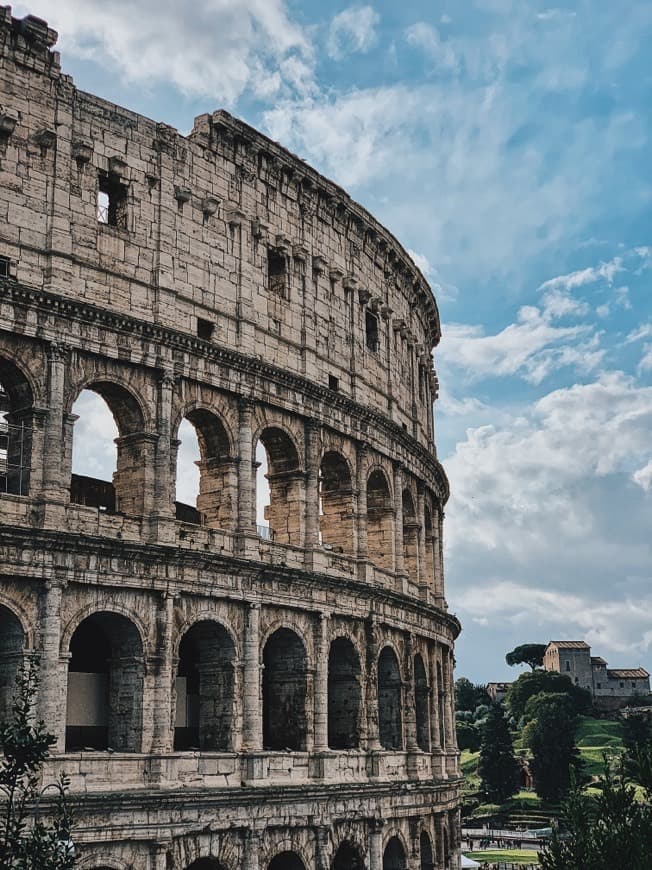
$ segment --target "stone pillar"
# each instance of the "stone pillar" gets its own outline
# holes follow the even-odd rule
[[[60,651],[61,629],[61,614],[62,592],[65,584],[61,581],[47,581],[42,588],[40,601],[41,621],[40,666],[38,704],[38,715],[47,725],[49,732],[55,735],[57,741],[53,748],[55,752],[65,752],[65,701],[67,693],[67,673],[63,668]]]
[[[411,633],[407,633],[405,640],[405,655],[404,708],[404,712],[406,748],[409,752],[416,752],[418,748],[416,730],[416,709],[414,683],[414,638]]]
[[[384,821],[380,818],[374,818],[370,820],[369,829],[369,870],[383,870],[383,833]]]
[[[438,681],[436,660],[437,656],[436,647],[430,647],[430,674],[431,696],[431,747],[433,751],[439,751],[441,748],[439,715],[439,693],[441,689]]]
[[[367,666],[366,697],[367,731],[367,751],[377,751],[381,749],[379,737],[378,702],[378,627],[374,616],[372,615],[367,623],[366,641],[367,649],[366,662]]]
[[[358,447],[356,455],[357,462],[356,466],[357,510],[356,516],[357,528],[357,557],[359,561],[366,561],[368,556],[367,519],[367,483],[368,451],[367,445],[361,443]]]
[[[443,568],[443,513],[439,507],[437,507],[436,514],[433,518],[434,550],[434,579],[435,601],[436,607],[445,608]]]
[[[310,570],[313,565],[313,550],[319,546],[320,523],[319,518],[319,484],[321,445],[321,428],[319,423],[312,419],[307,419],[305,423],[305,466],[306,470],[305,481],[305,533],[306,569]]]
[[[243,686],[243,726],[242,747],[243,751],[260,751],[262,747],[262,721],[260,675],[261,671],[260,664],[259,635],[260,605],[252,602],[249,606],[244,642]]]
[[[170,844],[169,840],[164,842],[156,842],[151,845],[151,860],[150,865],[153,870],[167,870],[168,866],[168,852]]]
[[[239,418],[238,451],[239,456],[238,471],[238,531],[240,535],[255,532],[254,495],[253,474],[252,416],[253,408],[251,402],[242,398],[239,403]]]
[[[452,673],[451,654],[447,647],[444,647],[442,651],[443,698],[444,722],[446,748],[453,751],[455,747],[455,734],[453,708],[452,687]]]
[[[44,436],[43,459],[43,496],[48,501],[67,502],[69,498],[69,482],[65,474],[63,410],[65,374],[66,348],[53,342],[50,346],[48,354],[48,410]]]
[[[425,537],[425,493],[423,485],[419,483],[417,494],[417,518],[420,528],[417,532],[418,536],[418,573],[419,595],[422,600],[426,601],[430,601],[429,586],[429,581],[427,573],[427,567]]]
[[[258,870],[259,866],[259,836],[256,830],[250,828],[245,831],[244,841],[243,870]]]
[[[144,432],[135,432],[115,439],[117,447],[117,469],[113,476],[116,499],[116,510],[129,515],[150,517],[153,511],[155,488],[153,479],[156,451],[159,439],[156,434]]]
[[[157,616],[158,630],[158,664],[155,688],[156,708],[152,711],[153,724],[152,752],[156,754],[166,754],[172,750],[174,729],[172,703],[173,694],[172,689],[175,677],[173,666],[172,635],[174,612],[174,594],[167,590],[162,596]]]
[[[315,651],[314,715],[314,752],[322,752],[328,749],[328,671],[329,649],[329,619],[327,614],[323,613],[318,616],[315,631],[314,647]]]
[[[394,504],[395,509],[394,512],[394,569],[397,574],[405,574],[403,538],[403,520],[402,497],[402,478],[401,463],[395,462],[393,470]]]
[[[319,824],[315,829],[315,866],[316,870],[329,870],[330,865],[329,858],[328,849],[329,829],[327,825],[323,824]]]
[[[171,465],[171,432],[172,398],[174,386],[174,378],[170,372],[163,372],[158,383],[157,425],[158,437],[156,450],[154,513],[159,517],[174,518],[173,501],[173,491],[175,482]]]

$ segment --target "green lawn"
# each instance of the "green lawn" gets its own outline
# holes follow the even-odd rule
[[[462,850],[467,857],[480,862],[494,863],[503,862],[518,864],[538,864],[538,856],[536,850],[528,850],[506,849],[504,850],[487,850],[470,852]]]
[[[622,737],[622,724],[617,721],[594,719],[590,717],[582,717],[580,723],[577,734],[577,745],[587,773],[592,776],[599,776],[603,773],[604,765],[604,754],[611,755],[622,752],[623,748]]]

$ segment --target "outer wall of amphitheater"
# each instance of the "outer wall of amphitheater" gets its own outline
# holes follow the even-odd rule
[[[78,90],[60,66],[55,33],[37,18],[13,19],[9,7],[0,9],[0,717],[7,711],[16,669],[29,655],[40,658],[39,711],[58,741],[44,781],[66,770],[76,811],[75,839],[81,868],[304,870],[426,870],[458,867],[460,782],[453,712],[453,646],[460,624],[445,608],[441,522],[449,487],[435,454],[432,406],[438,388],[430,359],[440,331],[437,306],[423,277],[398,242],[346,193],[291,154],[223,111],[201,115],[188,136]],[[74,403],[84,389],[104,399],[117,425],[115,474],[107,481],[73,473]],[[199,494],[194,506],[174,502],[181,421],[194,425],[201,453]],[[264,445],[269,503],[263,524],[257,514],[258,444]]]

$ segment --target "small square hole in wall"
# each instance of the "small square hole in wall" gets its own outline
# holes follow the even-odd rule
[[[402,427],[405,432],[409,431],[408,430],[408,427],[406,423],[402,423]]]
[[[329,373],[329,389],[335,391],[339,391],[339,378]]]
[[[197,336],[202,339],[207,341],[212,339],[214,330],[214,325],[212,322],[202,318],[197,318]]]
[[[97,207],[97,219],[99,223],[125,230],[127,229],[127,213],[128,187],[113,176],[101,173],[98,182]]]
[[[5,278],[10,277],[10,259],[4,256],[0,256],[0,278]]]

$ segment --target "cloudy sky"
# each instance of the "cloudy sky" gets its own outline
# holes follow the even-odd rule
[[[439,301],[445,335],[435,357],[442,387],[436,413],[438,449],[453,486],[446,522],[448,601],[465,626],[457,648],[458,672],[478,681],[514,676],[502,657],[517,642],[584,637],[614,666],[642,664],[652,671],[652,172],[650,168],[652,4],[644,0],[610,3],[592,0],[408,0],[361,5],[271,0],[35,0],[14,6],[14,14],[36,13],[59,30],[64,65],[78,86],[188,132],[196,114],[224,106],[286,145],[346,188],[400,238],[429,277]]]

